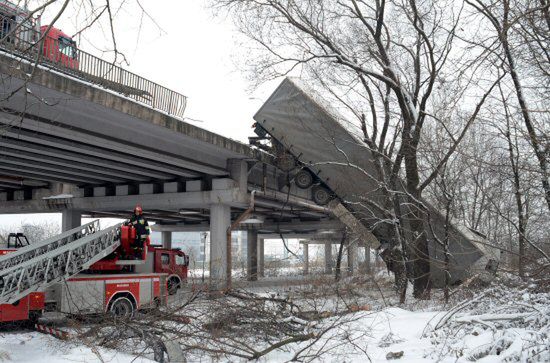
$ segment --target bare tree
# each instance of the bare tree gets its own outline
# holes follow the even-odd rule
[[[537,130],[537,124],[534,118],[534,110],[529,107],[528,96],[522,81],[520,71],[521,65],[518,65],[513,42],[515,36],[514,31],[517,23],[523,29],[519,32],[520,42],[527,40],[526,44],[533,58],[537,71],[543,72],[538,80],[544,83],[546,98],[548,90],[548,67],[550,63],[550,57],[548,52],[550,24],[548,16],[549,5],[547,1],[519,1],[501,0],[490,3],[481,0],[465,1],[486,18],[490,23],[496,33],[498,47],[495,52],[501,51],[503,60],[506,65],[512,80],[518,102],[532,148],[539,163],[541,175],[541,183],[544,190],[547,205],[550,212],[550,178],[548,162],[548,149],[541,139],[542,135]],[[542,118],[548,121],[547,115]]]
[[[407,205],[408,231],[396,231],[395,245],[401,236],[410,235],[404,243],[403,253],[413,266],[414,295],[418,298],[428,298],[430,294],[430,262],[426,221],[426,208],[421,201],[422,192],[432,183],[478,116],[485,101],[495,84],[494,80],[482,80],[478,72],[484,71],[490,76],[484,61],[494,56],[488,53],[472,58],[466,46],[456,51],[457,33],[464,24],[462,5],[453,1],[389,1],[383,0],[372,2],[356,0],[334,2],[306,0],[285,1],[267,0],[217,0],[214,4],[229,10],[244,33],[262,49],[255,61],[254,74],[259,81],[297,72],[329,91],[346,111],[362,123],[365,142],[378,161],[387,196],[399,194],[398,177],[404,173],[406,201],[392,202],[392,198],[387,198],[386,211],[395,221],[403,218],[400,210],[403,204]],[[447,150],[432,170],[425,170],[420,161],[421,139],[426,123],[452,121],[459,126],[448,135]],[[465,98],[476,94],[475,107],[468,107],[461,103]],[[440,103],[447,90],[446,104]],[[402,229],[405,224],[400,222],[395,228]]]

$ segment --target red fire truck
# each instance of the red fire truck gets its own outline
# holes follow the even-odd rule
[[[13,248],[0,250],[0,302],[8,299],[8,303],[0,304],[0,322],[8,322],[26,320],[36,320],[44,310],[48,310],[77,315],[104,313],[111,313],[118,316],[130,317],[136,310],[167,304],[167,294],[176,292],[187,279],[188,255],[177,249],[166,249],[150,245],[148,240],[144,243],[142,259],[135,260],[131,250],[131,245],[135,238],[135,230],[132,226],[118,225],[99,232],[98,220],[64,233],[51,239],[39,242],[36,247],[32,244],[17,249]],[[56,279],[48,279],[51,273],[36,274],[39,266],[59,266],[65,273]],[[66,278],[68,267],[79,262],[73,262],[71,258],[83,261],[80,270]],[[36,271],[32,281],[38,281],[34,284],[23,284],[28,276],[28,271]],[[31,255],[30,259],[26,260],[26,255]],[[35,256],[42,252],[43,256]],[[18,284],[24,287],[16,288]]]

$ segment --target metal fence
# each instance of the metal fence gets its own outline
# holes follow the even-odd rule
[[[37,62],[41,65],[72,76],[87,82],[101,86],[171,115],[178,117],[183,117],[187,100],[185,96],[126,70],[119,66],[76,48],[76,44],[68,42],[68,38],[60,37],[45,36],[35,25],[31,20],[18,21],[13,17],[4,16],[0,14],[0,49],[15,54],[32,62]]]

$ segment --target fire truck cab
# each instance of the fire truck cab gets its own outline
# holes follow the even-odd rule
[[[141,259],[136,260],[132,249],[133,243],[136,237],[136,232],[134,228],[130,226],[121,226],[121,245],[113,254],[94,264],[90,267],[89,271],[93,273],[100,273],[122,271],[141,273],[164,273],[168,275],[167,280],[169,295],[175,294],[180,287],[187,281],[189,258],[184,252],[179,249],[165,249],[158,245],[151,245],[148,237],[141,249]]]
[[[167,283],[168,293],[172,295],[187,282],[189,259],[185,253],[178,249],[167,249],[153,245],[148,247],[148,253],[144,264],[134,266],[137,273],[146,273],[150,272],[163,273],[167,274]]]

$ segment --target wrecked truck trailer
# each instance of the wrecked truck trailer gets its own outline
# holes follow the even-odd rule
[[[397,245],[394,222],[388,215],[387,199],[384,194],[383,169],[376,168],[374,154],[359,137],[360,131],[330,106],[330,104],[298,79],[287,78],[279,86],[255,115],[257,138],[252,138],[253,143],[261,146],[261,139],[270,139],[272,152],[276,154],[278,166],[292,174],[297,186],[310,188],[313,200],[327,204],[330,198],[335,198],[384,245]],[[492,272],[498,264],[498,255],[487,249],[477,233],[475,238],[467,237],[473,235],[464,229],[451,226],[449,230],[450,272],[452,284],[460,283],[474,274]],[[429,251],[431,259],[431,278],[434,286],[442,286],[444,282],[444,253],[442,242],[445,238],[445,217],[426,201],[422,201],[428,211],[429,216],[425,222],[429,243]],[[404,183],[400,179],[394,189],[402,194],[400,205],[402,218],[399,222],[407,240],[413,240],[409,223],[415,216],[415,210],[406,200]]]

